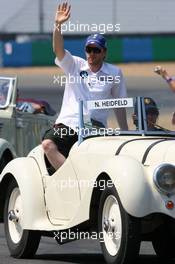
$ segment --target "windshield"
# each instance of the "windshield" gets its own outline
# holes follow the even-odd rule
[[[11,93],[12,87],[12,80],[13,79],[9,78],[0,77],[0,108],[4,108],[9,105]]]
[[[83,112],[81,125],[80,125],[82,137],[101,135],[109,135],[132,134],[157,135],[169,135],[175,136],[175,113],[173,122],[173,105],[169,101],[168,105],[162,104],[158,104],[153,98],[147,97],[144,98],[139,97],[135,98],[123,98],[105,100],[89,101],[83,103],[82,112]],[[125,116],[126,114],[127,126],[121,127],[121,124],[118,120],[121,115],[121,120]]]

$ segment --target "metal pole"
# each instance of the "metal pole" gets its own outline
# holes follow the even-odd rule
[[[43,33],[44,31],[44,0],[39,0],[39,29],[40,33]]]
[[[78,145],[80,145],[83,140],[83,130],[84,126],[83,115],[83,101],[81,100],[79,100],[79,121],[78,136]]]
[[[112,15],[112,19],[113,27],[117,22],[117,0],[113,0],[113,4],[112,11],[113,9]]]
[[[3,67],[3,45],[4,44],[0,43],[0,67]]]

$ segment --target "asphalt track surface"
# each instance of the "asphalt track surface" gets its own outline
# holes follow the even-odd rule
[[[54,263],[61,264],[86,264],[105,263],[103,259],[98,241],[90,240],[75,241],[61,246],[57,244],[53,238],[42,238],[38,251],[34,259],[30,260],[19,260],[10,258],[4,235],[3,225],[1,223],[0,228],[0,264],[49,264]],[[54,78],[50,75],[33,76],[24,76],[20,77],[18,85],[20,92],[20,97],[29,97],[47,100],[53,107],[57,111],[59,111],[63,93],[63,88],[59,87],[58,83],[54,83]],[[165,83],[155,78],[138,76],[140,77],[130,77],[126,78],[126,82],[128,90],[128,96],[151,96],[159,103],[165,102],[174,96]],[[138,264],[146,264],[175,263],[175,261],[169,262],[161,262],[156,256],[151,244],[148,242],[144,242],[141,246],[140,255],[138,259],[135,263]]]

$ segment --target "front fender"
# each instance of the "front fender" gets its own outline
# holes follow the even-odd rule
[[[15,179],[19,187],[21,195],[22,200],[22,204],[23,212],[22,210],[23,224],[23,228],[33,230],[50,230],[54,228],[50,223],[48,219],[46,209],[44,197],[44,193],[42,177],[41,173],[37,164],[35,160],[31,157],[27,157],[25,158],[19,158],[15,159],[8,163],[2,172],[0,178],[0,182],[3,182],[4,179],[10,175]],[[6,189],[0,190],[1,191],[6,192],[8,186],[6,186]]]
[[[175,195],[172,196],[171,199],[165,195],[157,190],[153,181],[153,175],[154,167],[148,166],[150,167],[145,166],[141,163],[135,159],[129,156],[124,155],[120,155],[113,158],[107,163],[105,167],[105,171],[110,177],[113,181],[116,189],[118,193],[122,204],[125,210],[131,215],[137,217],[143,217],[150,214],[155,213],[160,213],[168,215],[175,218],[175,210],[168,210],[165,205],[169,199],[175,204]]]
[[[152,192],[146,171],[144,165],[135,159],[131,157],[125,156],[120,156],[116,161],[116,176],[114,182],[115,187],[119,195],[122,204],[125,210],[131,215],[137,217],[142,217],[146,215],[151,213],[151,209],[150,204],[152,201]]]
[[[150,202],[152,195],[152,193],[149,182],[147,180],[147,175],[144,166],[140,162],[133,158],[125,155],[116,156],[111,158],[108,162],[106,162],[100,170],[106,173],[110,178],[114,184],[116,189],[118,193],[122,204],[125,210],[130,214],[134,216],[141,217],[145,215],[150,212]],[[107,186],[110,188],[112,182],[107,182]]]
[[[121,202],[125,210],[130,214],[134,216],[140,217],[144,215],[149,211],[150,200],[151,194],[151,189],[149,184],[146,179],[146,175],[144,166],[139,162],[131,157],[122,155],[118,156],[114,156],[107,159],[102,165],[96,167],[92,167],[93,171],[90,178],[91,182],[98,183],[98,187],[102,192],[106,186],[110,188],[114,184],[117,191],[121,200]],[[82,222],[87,220],[90,216],[92,201],[94,186],[90,185],[91,186],[87,186],[85,193],[82,197],[81,203],[79,209],[80,214],[75,217],[72,222],[72,225],[75,225],[81,219]],[[105,184],[104,180],[101,181],[101,185],[98,180],[103,178],[103,175],[107,175],[108,179]]]

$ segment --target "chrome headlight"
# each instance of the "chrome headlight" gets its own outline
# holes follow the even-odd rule
[[[175,166],[171,164],[165,163],[163,164],[162,164],[155,169],[153,176],[154,183],[158,189],[160,191],[166,194],[174,194],[175,192]]]

